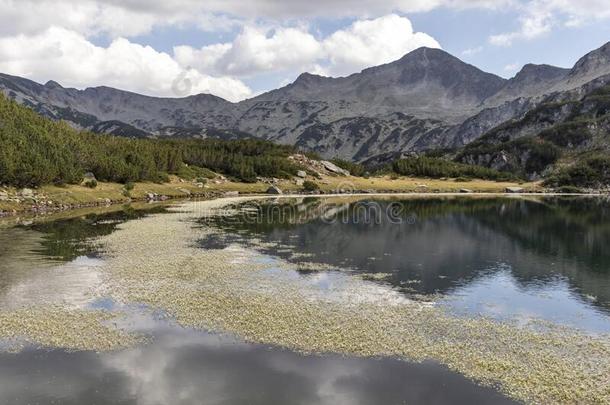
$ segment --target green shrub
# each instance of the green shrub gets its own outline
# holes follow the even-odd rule
[[[582,193],[582,190],[580,188],[573,186],[563,186],[556,190],[560,193],[573,194],[577,194]]]
[[[303,184],[303,189],[306,191],[316,191],[320,189],[320,186],[316,183],[312,181],[308,180],[305,180]]]
[[[88,180],[87,179],[84,183],[84,186],[92,189],[97,187],[98,184],[96,180],[92,179]]]
[[[128,191],[132,191],[134,189],[135,185],[133,182],[130,181],[126,183],[125,182],[124,189]]]
[[[610,186],[610,157],[603,155],[596,155],[581,159],[571,166],[561,169],[545,181],[545,185],[553,187],[562,187],[566,186],[598,188],[599,187],[606,187]]]
[[[395,173],[406,176],[422,177],[439,178],[443,177],[452,178],[476,178],[492,180],[505,180],[514,179],[514,175],[479,166],[463,164],[436,158],[424,157],[423,156],[396,160],[392,165],[392,169]]]

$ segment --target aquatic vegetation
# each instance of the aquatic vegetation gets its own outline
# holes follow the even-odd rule
[[[497,385],[508,395],[526,402],[567,402],[610,403],[608,379],[610,372],[610,340],[608,336],[588,335],[575,330],[548,325],[544,327],[524,327],[483,318],[459,318],[446,313],[442,308],[408,300],[395,291],[357,277],[347,277],[340,285],[333,285],[333,294],[320,295],[314,286],[277,273],[265,272],[267,268],[297,269],[296,265],[286,262],[270,264],[257,260],[258,252],[238,247],[222,250],[194,249],[193,242],[209,231],[191,226],[197,215],[211,215],[226,202],[216,201],[183,206],[181,213],[153,217],[123,224],[117,232],[103,238],[109,257],[106,269],[110,294],[126,302],[138,302],[166,310],[185,326],[232,333],[250,341],[279,345],[303,352],[335,352],[363,356],[397,356],[410,361],[435,360],[481,383]]]
[[[0,311],[0,341],[4,342],[4,350],[13,350],[21,347],[25,344],[29,344],[73,350],[84,350],[107,351],[131,346],[142,341],[143,338],[119,329],[113,323],[119,318],[120,314],[96,310],[68,309],[57,307],[37,307],[25,308],[13,311]]]
[[[98,268],[103,287],[97,294],[125,304],[143,304],[152,310],[160,309],[185,327],[233,334],[248,341],[276,345],[307,353],[342,353],[357,356],[393,356],[409,361],[434,360],[483,384],[497,386],[501,391],[518,400],[534,403],[610,403],[610,337],[606,335],[591,335],[549,323],[538,323],[526,326],[479,317],[456,317],[434,302],[434,298],[420,301],[408,299],[398,291],[375,281],[385,275],[377,274],[371,278],[354,276],[353,272],[314,272],[306,277],[299,276],[300,266],[278,257],[270,261],[255,249],[234,244],[224,249],[201,249],[196,242],[220,230],[198,225],[201,216],[216,215],[225,205],[246,199],[229,199],[185,204],[167,214],[152,216],[120,224],[115,232],[99,237],[98,242],[104,249],[105,262]],[[29,342],[78,350],[111,350],[137,342],[138,338],[112,326],[114,315],[106,312],[38,307],[0,314],[0,336],[9,339],[26,336]]]

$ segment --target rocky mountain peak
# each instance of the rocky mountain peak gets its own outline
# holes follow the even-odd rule
[[[403,86],[420,86],[426,83],[433,86],[446,89],[446,96],[450,99],[460,100],[465,103],[476,104],[493,94],[503,87],[506,80],[493,74],[484,72],[472,65],[466,63],[454,56],[441,49],[422,47],[407,54],[395,62],[367,70],[362,73],[376,73],[389,68],[400,73],[397,81]]]
[[[610,74],[610,42],[597,49],[590,52],[578,60],[577,62],[568,74],[568,84],[572,87],[583,84],[597,77]]]
[[[58,83],[58,82],[51,80],[50,80],[45,83],[44,87],[48,89],[62,89],[65,88]]]
[[[565,76],[569,71],[569,69],[561,68],[545,64],[526,64],[515,76],[510,82],[532,82],[538,80],[550,80],[559,78]]]
[[[610,67],[610,41],[601,47],[597,49],[590,52],[577,61],[572,70],[572,72],[595,69],[601,67]]]

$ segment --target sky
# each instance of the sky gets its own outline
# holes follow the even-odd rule
[[[239,0],[0,0],[0,72],[24,77],[43,83],[52,79],[67,87],[84,88],[104,85],[154,96],[179,97],[201,93],[209,93],[235,102],[290,83],[302,72],[338,77],[356,73],[365,68],[391,62],[422,46],[440,48],[481,69],[508,78],[514,76],[525,63],[545,63],[569,68],[584,54],[610,41],[610,0]]]

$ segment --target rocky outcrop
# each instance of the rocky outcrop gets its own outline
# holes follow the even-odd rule
[[[343,169],[339,167],[331,162],[327,161],[320,161],[320,162],[324,167],[327,170],[332,173],[341,175],[345,176],[349,176],[350,175],[349,171]]]

